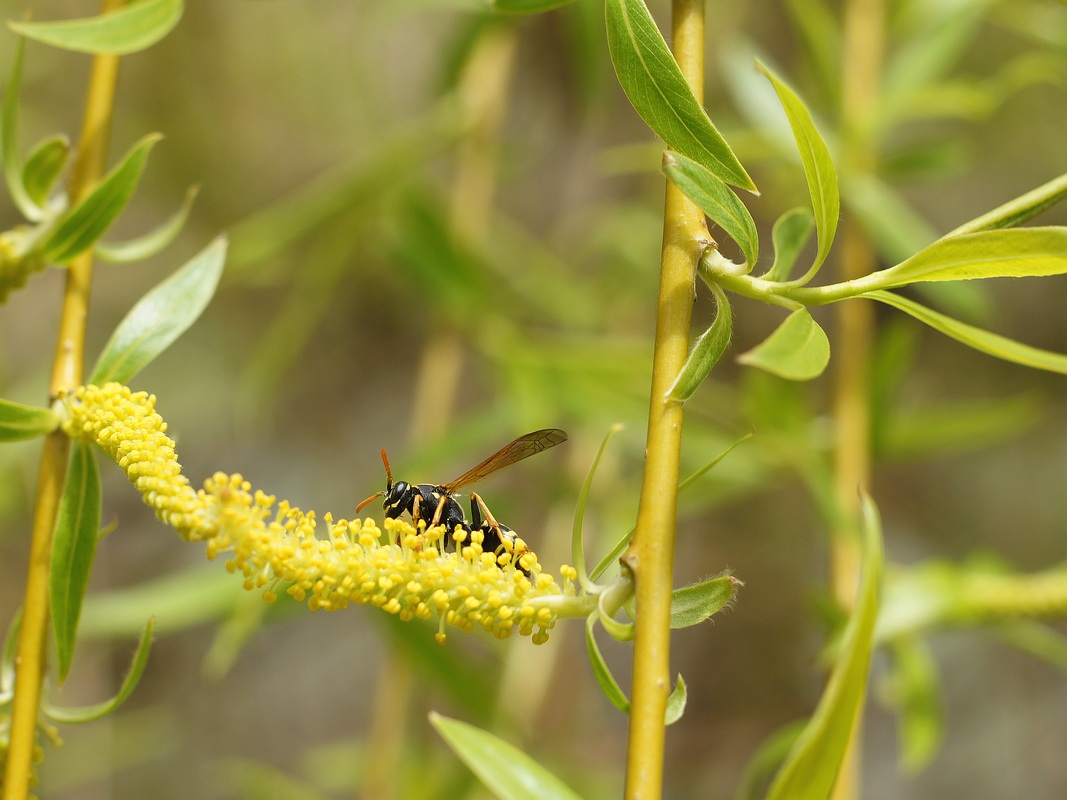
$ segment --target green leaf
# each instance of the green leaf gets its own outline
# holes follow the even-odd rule
[[[149,134],[141,139],[86,197],[64,215],[42,245],[42,257],[51,263],[65,264],[81,253],[93,246],[123,211],[131,198],[142,174],[150,149],[163,137],[159,134]]]
[[[56,645],[59,683],[64,682],[69,672],[76,642],[79,620],[96,550],[101,516],[101,489],[98,469],[91,445],[76,440],[73,445],[68,473],[59,507],[53,541],[50,572],[51,588],[51,613]]]
[[[854,610],[844,632],[841,650],[822,697],[814,713],[773,782],[767,800],[827,800],[841,767],[854,724],[864,699],[873,644],[873,635],[878,612],[884,562],[880,522],[873,502],[866,495],[863,500],[864,540],[863,568]]]
[[[70,724],[83,723],[97,720],[113,712],[130,696],[136,687],[146,667],[151,648],[154,625],[154,618],[149,618],[143,630],[130,667],[117,694],[107,701],[81,708],[67,708],[57,707],[42,701],[42,711],[48,717],[57,722]]]
[[[668,697],[665,712],[665,725],[671,725],[680,720],[683,715],[687,700],[687,686],[682,676],[679,673],[677,682],[674,689]]]
[[[579,796],[558,778],[520,750],[488,732],[463,722],[445,717],[436,713],[430,713],[430,721],[456,754],[493,794],[502,800],[580,800]]]
[[[628,714],[630,709],[630,702],[615,679],[601,653],[595,637],[595,624],[600,614],[594,613],[587,618],[586,625],[586,647],[593,673],[600,689],[613,705],[622,712]]]
[[[15,58],[4,99],[0,121],[0,157],[9,194],[21,214],[31,221],[39,221],[42,217],[42,209],[35,203],[23,182],[23,172],[17,147],[17,120],[20,84],[25,45],[25,41],[19,38],[15,50]]]
[[[492,7],[499,12],[521,14],[530,14],[539,13],[555,9],[571,3],[575,0],[492,0]]]
[[[755,224],[747,208],[726,184],[703,166],[681,154],[668,151],[663,155],[663,170],[667,177],[739,246],[750,269],[757,263],[759,249],[758,235]]]
[[[635,527],[631,527],[623,536],[619,538],[614,546],[601,560],[590,574],[591,579],[595,581],[614,563],[626,548],[635,531]],[[702,476],[715,466],[739,445],[743,442],[752,438],[753,434],[749,433],[742,437],[725,450],[695,472],[679,483],[678,490],[680,494],[695,483]]]
[[[806,727],[807,720],[798,720],[787,724],[774,732],[762,742],[747,764],[735,796],[735,800],[755,800],[764,796],[760,790],[783,762]]]
[[[198,191],[198,187],[191,187],[187,192],[182,205],[172,217],[155,229],[137,238],[119,243],[99,242],[95,249],[96,256],[104,261],[116,263],[129,263],[147,258],[160,252],[175,239],[185,225]]]
[[[798,148],[813,206],[818,245],[815,261],[800,283],[805,282],[815,275],[823,263],[831,247],[836,231],[840,209],[839,189],[835,170],[828,148],[815,126],[808,110],[796,93],[764,64],[757,61],[757,67],[771,82],[785,111]]]
[[[181,268],[151,290],[134,306],[111,336],[96,364],[89,381],[98,385],[110,381],[126,383],[144,367],[174,342],[200,315],[214,294],[224,264],[227,244],[225,237],[219,237]]]
[[[808,209],[796,208],[782,214],[776,221],[772,230],[772,239],[775,255],[774,263],[762,277],[769,281],[780,282],[788,280],[796,260],[810,238],[814,221]]]
[[[0,705],[6,705],[11,701],[14,695],[14,685],[16,673],[16,663],[19,637],[22,615],[21,607],[15,611],[12,617],[4,640],[2,654],[0,654]]]
[[[56,182],[66,165],[71,149],[69,140],[64,135],[55,135],[40,142],[30,153],[23,169],[23,183],[30,198],[38,207],[43,207]]]
[[[822,374],[829,360],[829,342],[825,333],[804,308],[799,308],[789,315],[783,323],[763,342],[737,358],[740,363],[760,368],[771,373],[790,380],[810,380]]]
[[[947,238],[983,230],[1015,227],[1062,201],[1067,195],[1067,174],[1058,177],[958,227],[942,238]]]
[[[591,590],[594,586],[590,580],[586,571],[583,537],[584,517],[594,476],[610,439],[623,428],[622,424],[617,423],[612,426],[604,437],[581,488],[577,499],[572,529],[572,562],[577,572],[581,585],[587,590]]]
[[[1067,356],[1022,344],[1006,337],[967,324],[943,315],[902,296],[887,291],[873,291],[860,295],[897,308],[933,328],[976,350],[1012,363],[1067,375]]]
[[[9,22],[9,27],[23,36],[52,46],[84,53],[125,55],[145,49],[162,39],[180,20],[183,10],[183,0],[136,0],[116,10],[94,17],[52,22]]]
[[[734,596],[735,589],[743,584],[728,574],[726,574],[672,591],[671,600],[670,625],[673,630],[696,625],[706,620],[729,604]]]
[[[898,265],[871,274],[862,279],[863,283],[877,289],[895,288],[922,281],[950,281],[1007,277],[1031,277],[1067,274],[1067,227],[1036,227],[982,231],[939,240]]]
[[[688,400],[717,364],[729,343],[732,336],[732,314],[729,302],[725,294],[717,284],[709,283],[716,300],[716,315],[708,330],[698,338],[679,374],[667,395],[676,400],[683,401]]]
[[[15,402],[0,399],[0,442],[7,442],[28,439],[47,434],[59,427],[59,418],[51,409],[23,405]]]
[[[924,642],[918,637],[901,637],[890,643],[888,648],[892,656],[890,677],[881,693],[898,715],[901,765],[908,774],[916,774],[926,767],[937,752],[942,738],[943,724],[940,702],[940,690],[936,664]]]
[[[643,0],[606,0],[606,16],[609,51],[621,86],[637,112],[655,133],[674,150],[695,160],[728,184],[756,192],[755,185],[691,91]]]

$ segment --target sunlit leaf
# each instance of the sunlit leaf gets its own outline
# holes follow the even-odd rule
[[[1067,174],[1058,177],[958,227],[942,238],[947,238],[983,230],[1015,227],[1062,201],[1067,195]]]
[[[463,722],[445,717],[436,713],[430,713],[430,721],[452,749],[490,791],[502,800],[580,800],[579,796],[558,778],[517,748],[488,732]]]
[[[491,0],[492,7],[497,11],[507,13],[528,14],[539,13],[551,10],[570,4],[576,0]]]
[[[678,629],[696,625],[706,620],[729,604],[733,598],[737,587],[742,585],[740,581],[727,574],[672,591],[671,599],[670,620],[671,628]]]
[[[693,346],[678,376],[667,395],[676,400],[684,401],[689,399],[700,385],[706,379],[725,351],[732,337],[732,311],[726,295],[717,284],[709,283],[716,300],[716,315],[711,325],[698,339]]]
[[[825,690],[815,711],[771,785],[767,800],[825,800],[829,797],[842,764],[854,724],[865,697],[884,566],[881,529],[878,513],[872,501],[864,496],[863,503],[864,542],[863,565],[854,609],[843,635],[842,646]]]
[[[653,131],[675,150],[697,161],[726,183],[755,192],[755,185],[693,94],[643,0],[606,0],[606,15],[609,50],[620,84],[635,109]]]
[[[587,618],[586,627],[586,648],[593,674],[601,690],[610,702],[618,709],[624,713],[629,713],[630,707],[629,701],[612,674],[601,653],[595,637],[595,624],[598,619],[598,614],[592,614]]]
[[[840,210],[840,199],[836,172],[828,148],[816,128],[808,110],[797,94],[765,65],[758,62],[758,68],[771,82],[785,111],[797,145],[813,206],[818,245],[815,261],[802,280],[809,279],[816,274],[829,252],[835,236]]]
[[[974,349],[1003,360],[1035,368],[1067,375],[1067,356],[1022,344],[1006,337],[967,324],[943,315],[900,295],[883,291],[873,291],[862,295],[899,309],[929,326]]]
[[[939,749],[943,731],[940,688],[936,664],[925,643],[918,637],[901,637],[890,643],[888,648],[891,655],[891,671],[881,695],[891,705],[898,717],[901,765],[907,773],[915,774],[927,766]]]
[[[55,184],[66,165],[71,149],[69,140],[64,135],[55,135],[44,140],[35,147],[27,158],[23,171],[23,181],[27,194],[38,207],[44,206]]]
[[[590,574],[591,579],[595,581],[615,562],[626,548],[636,529],[632,526],[616,543],[612,548],[601,560]],[[720,462],[741,443],[751,438],[753,434],[749,433],[744,436],[703,466],[680,483],[678,489],[679,494],[691,486],[701,477]]]
[[[154,618],[150,618],[145,625],[129,669],[117,694],[107,701],[81,708],[66,708],[54,706],[46,702],[42,702],[42,710],[45,715],[56,722],[72,724],[95,721],[111,713],[123,703],[133,693],[146,667],[151,648],[154,626]]]
[[[922,281],[950,281],[1007,277],[1049,276],[1067,273],[1067,227],[1034,227],[981,231],[939,240],[900,264],[864,277],[863,284],[879,290],[903,286]]]
[[[687,686],[683,678],[679,673],[677,682],[674,689],[668,697],[665,712],[665,725],[671,725],[681,719],[683,715],[687,701]]]
[[[587,589],[592,588],[592,583],[587,575],[583,539],[584,517],[594,476],[610,439],[624,427],[620,423],[616,423],[609,430],[603,439],[580,490],[576,503],[572,531],[572,562],[578,574],[579,580],[583,587]]]
[[[19,634],[21,625],[22,613],[20,608],[13,614],[4,640],[2,654],[0,654],[0,704],[6,704],[10,702],[14,694],[14,684],[16,672],[16,664]]]
[[[25,41],[20,38],[15,47],[15,57],[5,94],[0,121],[0,158],[9,195],[22,215],[32,221],[40,221],[42,214],[41,208],[35,203],[23,182],[23,171],[20,161],[17,142],[17,122],[22,68],[25,46]]]
[[[810,238],[814,225],[814,220],[808,209],[796,208],[782,214],[776,221],[772,229],[772,239],[775,255],[773,266],[762,276],[765,280],[777,282],[788,281],[796,260]]]
[[[225,261],[226,239],[219,237],[181,268],[151,290],[134,306],[112,335],[99,358],[90,380],[98,385],[108,381],[126,383],[179,337],[200,315],[214,294]]]
[[[829,342],[825,333],[803,307],[792,312],[781,325],[765,340],[754,348],[738,356],[737,360],[741,363],[759,368],[789,380],[810,380],[820,375],[827,366],[829,359]]]
[[[763,741],[749,760],[733,800],[758,800],[764,796],[763,788],[784,761],[807,725],[807,720],[796,720],[778,729]]]
[[[163,38],[180,20],[183,9],[183,0],[136,0],[120,8],[94,17],[51,22],[8,22],[9,26],[21,35],[55,47],[86,53],[123,55],[143,50]]]
[[[91,445],[76,440],[72,448],[69,469],[58,511],[52,549],[50,574],[51,588],[51,613],[56,645],[59,682],[65,681],[71,667],[83,601],[88,585],[97,544],[101,518],[101,490],[98,468]]]
[[[757,263],[759,252],[758,235],[755,224],[747,208],[730,188],[721,180],[699,163],[681,154],[668,151],[663,155],[663,170],[669,179],[739,246],[750,268]]]
[[[162,138],[160,134],[149,134],[136,143],[121,161],[76,205],[65,213],[55,228],[41,245],[42,258],[52,263],[65,264],[95,244],[127,206],[140,180],[150,149]]]
[[[6,442],[27,439],[47,434],[59,427],[59,418],[51,409],[23,405],[10,401],[0,399],[0,442]]]
[[[145,259],[162,251],[175,239],[185,225],[198,191],[198,187],[191,187],[187,192],[182,205],[173,216],[155,229],[137,238],[123,242],[109,243],[100,241],[95,248],[95,255],[103,261],[118,263],[127,263]]]

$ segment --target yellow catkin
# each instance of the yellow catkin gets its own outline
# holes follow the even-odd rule
[[[321,538],[317,517],[253,488],[240,474],[216,473],[205,481],[202,489],[194,490],[183,475],[164,421],[155,410],[155,396],[112,382],[101,387],[83,386],[59,398],[65,415],[63,429],[70,437],[96,444],[121,468],[159,518],[188,540],[205,542],[209,559],[229,552],[226,568],[244,575],[246,589],[262,589],[265,600],[273,601],[281,589],[313,610],[335,611],[356,603],[376,606],[405,620],[438,616],[443,622],[466,631],[479,627],[502,639],[515,629],[542,644],[558,618],[551,608],[531,604],[537,599],[574,595],[573,568],[565,566],[561,572],[563,587],[541,569],[532,551],[521,554],[522,572],[508,555],[483,554],[479,545],[468,545],[456,553],[442,553],[430,543],[444,535],[442,530],[419,532],[401,520],[385,519],[383,532],[372,519],[335,520],[328,514],[323,517]]]

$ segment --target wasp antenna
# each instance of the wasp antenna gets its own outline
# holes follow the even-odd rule
[[[387,492],[392,486],[392,478],[390,465],[387,456],[385,447],[381,451],[381,455],[387,475]]]
[[[369,497],[360,503],[356,508],[357,515],[362,509],[375,500],[385,494],[385,492],[380,491]]]

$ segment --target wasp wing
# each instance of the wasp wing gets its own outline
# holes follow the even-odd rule
[[[501,469],[563,442],[567,440],[567,434],[562,430],[553,428],[534,431],[516,439],[458,478],[440,487],[448,494],[452,494],[464,486],[472,484]]]

